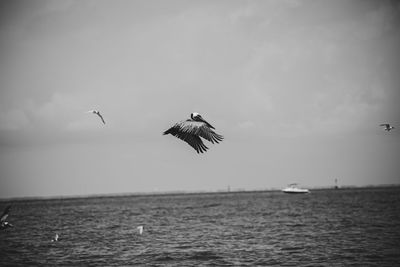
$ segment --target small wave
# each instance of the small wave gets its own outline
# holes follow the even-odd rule
[[[284,247],[280,250],[285,251],[295,251],[304,250],[304,247]]]
[[[154,260],[158,262],[164,262],[173,261],[176,259],[172,257],[168,254],[169,255],[164,254],[156,257],[155,258]]]
[[[194,251],[192,254],[191,253],[187,259],[192,260],[197,260],[201,261],[208,260],[216,260],[221,259],[221,257],[215,253],[211,251]]]
[[[305,226],[305,224],[299,223],[293,223],[295,224],[290,224],[287,226],[292,227],[301,227]]]
[[[217,207],[221,205],[222,204],[216,203],[212,203],[214,204],[208,204],[201,207],[204,208]]]

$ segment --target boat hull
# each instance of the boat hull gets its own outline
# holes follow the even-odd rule
[[[286,189],[282,190],[284,193],[293,194],[303,194],[310,193],[310,191],[306,189],[302,190],[284,190]]]
[[[298,187],[296,183],[291,183],[293,184],[290,184],[285,188],[281,190],[285,193],[294,194],[300,194],[309,193],[311,192],[307,189]]]

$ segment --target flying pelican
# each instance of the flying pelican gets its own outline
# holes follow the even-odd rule
[[[391,124],[381,124],[379,125],[385,127],[384,130],[389,132],[390,131],[396,127],[389,125]]]
[[[213,126],[203,119],[199,113],[193,112],[195,113],[191,113],[191,118],[177,123],[169,129],[162,133],[165,135],[170,134],[186,142],[195,149],[197,153],[201,153],[205,152],[208,148],[202,141],[201,137],[207,140],[212,143],[218,143],[223,140],[223,136],[216,133],[211,129],[215,129]]]
[[[86,113],[91,113],[95,114],[99,116],[103,123],[104,124],[105,124],[105,120],[104,119],[98,110],[91,110]]]
[[[8,205],[5,209],[1,217],[0,218],[0,229],[5,229],[9,227],[13,227],[14,226],[6,221],[6,220],[9,215],[9,210],[10,212],[11,205]]]

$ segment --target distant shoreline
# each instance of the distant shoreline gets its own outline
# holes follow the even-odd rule
[[[270,189],[256,189],[248,190],[244,189],[230,190],[202,191],[184,191],[184,190],[157,192],[143,192],[121,193],[100,194],[78,195],[52,196],[47,196],[21,197],[1,198],[0,202],[10,202],[29,201],[62,200],[80,199],[89,198],[105,198],[128,197],[158,196],[167,196],[190,195],[196,195],[219,194],[227,194],[250,193],[273,192],[280,192],[282,188],[272,188]],[[311,191],[322,190],[335,190],[358,189],[381,188],[387,188],[400,187],[400,184],[384,184],[380,185],[370,185],[362,186],[346,185],[335,188],[335,186],[313,187],[308,187]]]

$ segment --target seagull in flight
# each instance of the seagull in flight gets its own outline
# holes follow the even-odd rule
[[[91,113],[95,114],[99,116],[103,123],[104,124],[105,124],[105,120],[104,119],[98,110],[91,110],[86,113]]]
[[[204,153],[208,148],[203,142],[201,138],[202,138],[212,143],[218,143],[223,140],[223,136],[218,134],[213,131],[214,127],[205,120],[202,117],[199,113],[195,112],[191,114],[190,119],[183,121],[177,123],[163,133],[163,135],[170,134],[184,141],[194,148],[198,153]]]
[[[389,131],[388,132],[392,130],[393,129],[395,129],[395,127],[390,125],[391,124],[380,124],[380,126],[383,126],[385,131]]]
[[[9,215],[10,209],[11,209],[11,205],[8,205],[5,209],[1,217],[0,218],[0,229],[5,229],[9,227],[13,227],[14,226],[6,221],[6,220]]]

